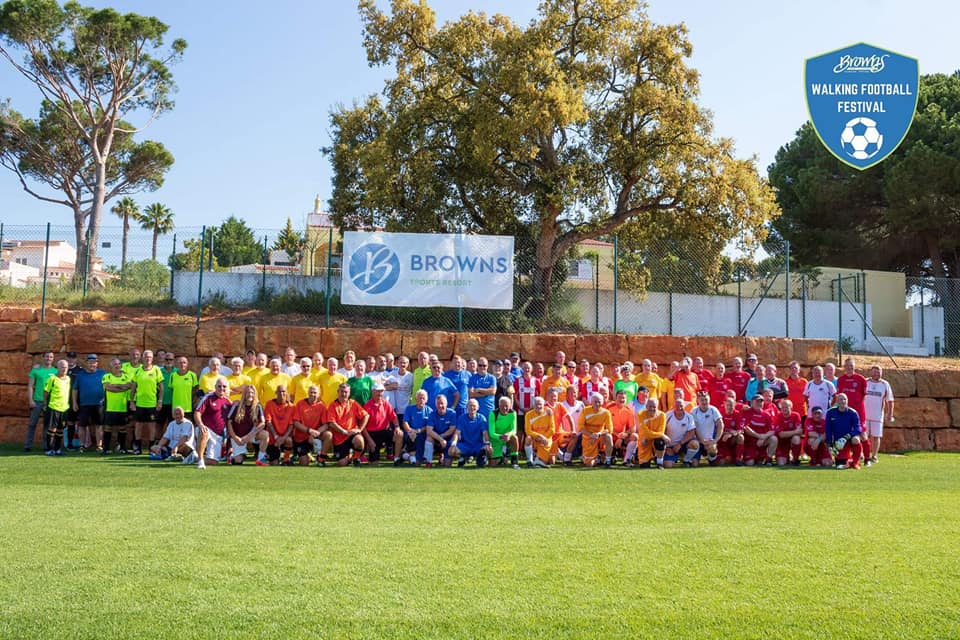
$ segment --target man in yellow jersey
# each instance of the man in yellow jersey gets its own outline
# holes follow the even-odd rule
[[[253,368],[244,371],[251,379],[251,383],[257,388],[261,377],[270,373],[270,370],[268,366],[268,358],[267,354],[261,352],[256,355]]]
[[[63,453],[62,448],[64,431],[67,411],[70,407],[71,379],[68,373],[69,364],[65,358],[57,361],[57,370],[55,374],[46,378],[43,391],[44,423],[47,436],[46,456],[59,456]]]
[[[600,392],[594,392],[590,398],[590,405],[584,408],[579,417],[579,431],[583,462],[586,467],[595,467],[599,457],[599,451],[602,445],[605,453],[604,465],[609,469],[612,465],[613,444],[612,433],[613,427],[611,412],[603,406],[604,398]]]
[[[231,372],[226,378],[229,386],[229,397],[231,401],[235,402],[241,399],[245,387],[252,384],[251,378],[243,372],[244,360],[239,357],[235,357],[230,360]]]
[[[207,372],[199,377],[199,388],[203,395],[214,392],[217,380],[225,374],[222,371],[222,361],[217,357],[211,357],[208,361]]]
[[[536,467],[548,468],[551,455],[552,441],[556,426],[553,419],[553,411],[545,405],[544,397],[537,396],[534,400],[533,408],[525,413],[525,451],[527,458],[527,467],[532,468]]]
[[[286,389],[288,389],[291,381],[289,376],[281,371],[281,360],[278,358],[272,358],[269,363],[269,373],[260,376],[257,383],[258,397],[273,399],[277,397],[277,388],[282,385]]]
[[[638,441],[637,456],[639,465],[650,465],[655,459],[657,468],[663,469],[663,460],[666,442],[665,443],[666,414],[658,410],[658,399],[654,396],[650,396],[646,402],[645,408],[638,413]]]
[[[311,358],[304,357],[299,360],[300,374],[293,376],[288,392],[291,397],[291,402],[296,403],[307,398],[309,394],[309,387],[315,385],[314,378],[312,374],[312,370],[313,362]]]
[[[338,391],[340,385],[347,382],[347,378],[342,374],[338,373],[339,363],[336,357],[329,357],[326,364],[327,372],[325,375],[321,374],[318,380],[318,385],[321,391],[321,399],[328,408],[338,397]]]

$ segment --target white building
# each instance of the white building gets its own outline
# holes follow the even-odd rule
[[[22,287],[42,284],[44,263],[47,265],[47,282],[54,285],[71,280],[74,276],[76,271],[77,251],[69,242],[61,240],[50,240],[49,245],[43,240],[4,240],[0,262],[0,282],[11,286]],[[95,287],[105,286],[107,282],[118,277],[104,271],[101,257],[93,256],[90,265],[90,284]]]

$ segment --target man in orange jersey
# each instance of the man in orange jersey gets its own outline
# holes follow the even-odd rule
[[[292,424],[297,414],[296,406],[289,401],[287,389],[285,384],[281,383],[276,386],[275,397],[264,406],[264,414],[269,440],[269,444],[267,448],[267,456],[270,467],[281,463],[281,452],[283,455],[283,464],[292,464],[290,457],[294,447]]]
[[[637,455],[639,464],[646,465],[656,461],[657,468],[663,469],[665,442],[666,415],[658,409],[658,401],[656,397],[652,396],[647,399],[644,410],[640,411],[637,416],[638,428],[638,444]]]
[[[293,423],[293,444],[300,466],[307,466],[310,462],[309,454],[313,451],[317,451],[317,457],[319,464],[323,462],[321,455],[327,453],[332,436],[324,422],[326,407],[321,400],[319,387],[315,384],[311,384],[307,389],[307,397],[296,403],[296,413]]]
[[[584,409],[579,418],[579,431],[583,462],[586,467],[593,467],[597,464],[600,448],[603,447],[605,454],[604,465],[608,468],[612,466],[613,441],[612,436],[612,417],[610,411],[603,406],[604,397],[600,392],[594,392],[590,398],[591,404]]]
[[[545,468],[549,467],[550,454],[555,427],[552,410],[547,407],[543,397],[538,396],[534,398],[533,406],[525,415],[525,442],[524,447],[527,457],[527,466],[531,468],[538,467]]]
[[[554,435],[552,440],[549,463],[554,464],[561,450],[565,450],[571,441],[575,431],[574,425],[564,403],[558,401],[558,395],[555,389],[551,389],[546,392],[545,405],[551,410],[554,423]],[[576,399],[576,388],[572,386],[566,388],[573,397],[574,402],[579,403]]]
[[[699,376],[691,369],[692,365],[692,360],[688,357],[684,357],[680,362],[680,368],[672,378],[675,390],[682,389],[684,392],[684,399],[685,403],[689,403],[687,410],[691,409],[698,392],[701,390],[701,382]]]
[[[632,403],[628,403],[627,390],[621,389],[615,393],[615,401],[608,407],[611,413],[612,425],[613,455],[620,455],[625,466],[632,466],[637,447],[637,435],[635,414]]]
[[[359,457],[365,446],[362,433],[366,426],[370,415],[355,401],[350,398],[350,387],[345,381],[339,385],[337,399],[328,406],[325,418],[328,427],[332,433],[332,443],[338,466],[345,466],[353,462],[354,466],[359,466],[360,462]]]
[[[806,403],[806,398],[804,394],[808,383],[808,380],[800,376],[800,364],[796,361],[789,362],[789,374],[785,381],[787,386],[788,397],[792,404],[793,410],[798,412],[802,417],[808,414]]]

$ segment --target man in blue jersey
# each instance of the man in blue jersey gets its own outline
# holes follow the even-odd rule
[[[463,414],[466,409],[466,404],[469,397],[468,390],[471,374],[465,369],[465,360],[458,355],[454,355],[451,361],[451,368],[443,373],[444,377],[448,378],[455,386],[459,395],[459,402],[455,405],[449,405],[451,409],[455,411],[458,416]]]
[[[450,466],[449,448],[456,429],[457,415],[454,411],[448,409],[445,396],[441,395],[436,398],[436,409],[432,415],[427,427],[427,435],[424,445],[424,461],[426,467],[431,467],[435,448],[439,449],[441,453],[440,463],[444,466]]]
[[[459,402],[459,393],[456,386],[447,378],[442,375],[442,365],[438,362],[430,362],[431,375],[422,382],[421,389],[427,392],[427,405],[432,408],[436,406],[436,400],[437,396],[442,394],[447,397],[447,407],[455,407]]]
[[[464,467],[470,457],[476,458],[477,467],[484,467],[492,453],[490,446],[487,419],[479,412],[479,404],[476,398],[472,398],[468,401],[466,413],[458,418],[456,431],[451,441],[450,448],[450,457],[458,459],[458,467]]]
[[[394,464],[398,465],[402,464],[405,458],[409,459],[411,465],[416,466],[424,457],[424,447],[427,435],[427,431],[433,411],[427,403],[428,395],[426,391],[422,389],[417,391],[414,397],[415,403],[407,406],[404,412],[404,419],[401,427],[404,431],[403,442],[404,453],[396,458]]]
[[[86,448],[93,448],[97,446],[103,422],[103,407],[105,396],[103,385],[103,378],[106,372],[98,368],[98,358],[96,354],[89,354],[86,359],[84,368],[77,372],[74,377],[71,393],[72,407],[77,416],[78,436],[81,442],[81,451]]]
[[[838,393],[833,397],[837,405],[827,411],[825,421],[826,440],[830,446],[837,450],[836,459],[837,469],[851,468],[860,469],[859,461],[862,454],[861,429],[861,423],[859,414],[848,406],[848,399],[845,393]]]
[[[480,357],[477,362],[477,372],[470,376],[468,384],[468,393],[469,399],[475,399],[478,404],[478,411],[481,416],[485,417],[494,411],[495,405],[494,403],[497,390],[497,381],[493,374],[489,372],[489,364],[486,358]]]

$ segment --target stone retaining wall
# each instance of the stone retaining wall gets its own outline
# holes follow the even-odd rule
[[[529,359],[551,363],[557,350],[565,351],[569,359],[585,357],[592,361],[617,362],[649,358],[664,366],[684,355],[703,357],[707,363],[730,360],[748,353],[757,353],[761,362],[782,365],[797,359],[805,368],[828,360],[834,355],[832,341],[775,338],[583,334],[492,334],[402,330],[325,328],[302,326],[245,326],[237,324],[157,324],[99,320],[93,313],[48,311],[47,315],[60,318],[60,323],[38,323],[36,314],[16,309],[0,313],[0,442],[22,442],[27,413],[26,374],[41,353],[75,351],[82,355],[91,352],[99,353],[102,367],[111,356],[125,357],[131,348],[169,349],[188,358],[196,369],[216,350],[232,356],[251,348],[278,355],[289,345],[303,355],[317,351],[338,357],[348,348],[362,355],[391,351],[412,356],[425,349],[447,361],[452,355],[503,357],[516,350]],[[960,451],[960,371],[890,370],[884,372],[896,395],[896,428],[885,428],[884,449]],[[10,313],[23,311],[22,316],[12,317]]]

